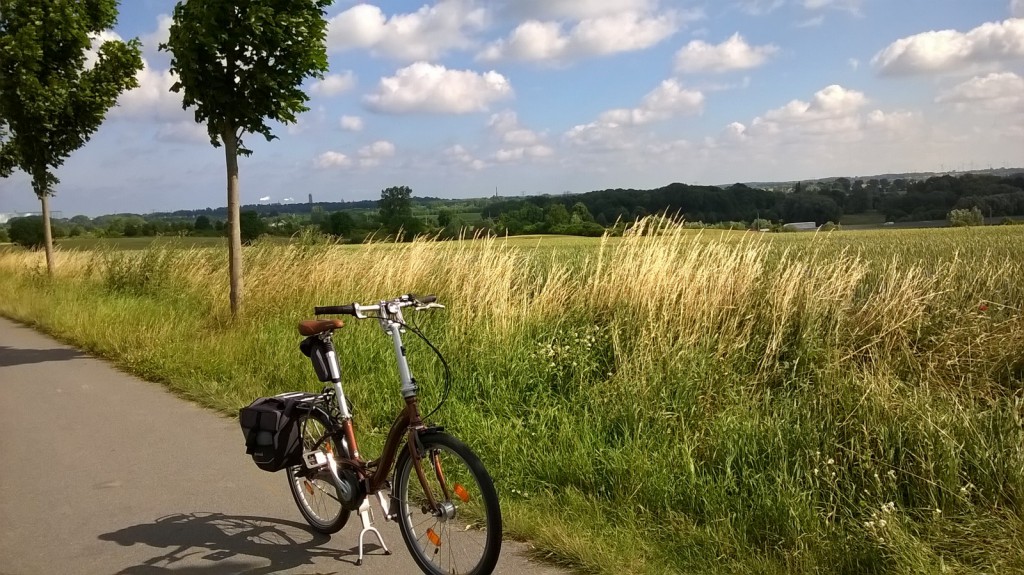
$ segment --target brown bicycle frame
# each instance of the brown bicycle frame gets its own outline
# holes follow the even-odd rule
[[[426,478],[417,447],[420,433],[429,430],[423,424],[418,407],[418,399],[414,396],[406,398],[406,405],[396,418],[389,431],[381,456],[375,460],[364,462],[359,456],[351,419],[343,421],[340,427],[354,457],[345,461],[351,464],[358,470],[366,483],[368,494],[376,493],[383,488],[398,455],[398,451],[404,436],[418,478],[423,488],[431,509],[436,510],[437,504]],[[433,460],[433,467],[446,498],[448,490],[439,461]]]

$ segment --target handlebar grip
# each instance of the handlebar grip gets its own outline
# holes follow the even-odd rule
[[[416,300],[423,304],[428,304],[436,302],[438,296],[434,295],[429,295],[425,296],[419,297]]]
[[[356,311],[355,308],[355,304],[347,304],[349,305],[335,306],[318,306],[314,307],[314,315],[355,315]]]

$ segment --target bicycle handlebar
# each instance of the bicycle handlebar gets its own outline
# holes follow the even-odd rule
[[[314,306],[314,315],[349,315],[357,317],[364,317],[361,312],[380,310],[380,304],[374,305],[364,305],[355,303],[338,306]],[[392,300],[381,302],[384,304],[396,304],[401,307],[416,306],[426,306],[432,304],[438,300],[436,295],[417,296],[413,294],[406,294]]]

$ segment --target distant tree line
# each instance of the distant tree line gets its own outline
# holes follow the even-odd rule
[[[1005,176],[968,174],[957,177],[946,175],[915,181],[903,179],[835,180],[793,184],[789,189],[766,190],[738,184],[727,187],[693,186],[678,183],[652,190],[610,189],[575,195],[455,200],[429,197],[417,199],[409,186],[395,186],[382,190],[380,200],[307,204],[243,205],[240,218],[243,242],[249,243],[262,235],[292,236],[307,229],[358,243],[369,237],[402,237],[407,240],[425,232],[449,239],[467,232],[506,234],[557,234],[598,236],[616,224],[655,214],[677,215],[690,222],[739,228],[763,229],[784,222],[838,223],[844,214],[876,213],[891,221],[948,220],[951,225],[962,225],[963,217],[950,218],[950,213],[1000,217],[1024,216],[1024,172]],[[114,214],[91,218],[81,215],[52,221],[53,237],[130,237],[163,235],[226,236],[226,208],[145,214]],[[42,245],[43,222],[41,217],[15,218],[0,228],[0,241],[12,240],[27,245]]]

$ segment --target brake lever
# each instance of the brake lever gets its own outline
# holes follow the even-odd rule
[[[444,305],[432,302],[428,304],[420,304],[416,305],[414,309],[418,311],[426,310],[431,309],[445,309]]]

